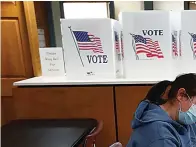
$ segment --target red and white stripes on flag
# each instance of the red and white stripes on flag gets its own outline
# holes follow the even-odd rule
[[[158,41],[154,41],[154,45],[156,48],[158,55],[157,54],[158,58],[164,58],[164,57],[162,52]]]
[[[162,52],[158,41],[154,41],[153,43],[152,39],[148,39],[151,40],[149,42],[147,41],[148,42],[147,45],[148,46],[149,46],[150,53],[149,53],[145,56],[150,57],[164,58],[163,53]]]
[[[117,53],[119,54],[120,53],[120,49],[119,36],[117,32],[115,30],[114,33],[115,37],[114,35],[115,39],[115,48]]]
[[[124,57],[124,51],[123,38],[121,34],[121,45],[122,57]]]
[[[175,36],[172,34],[172,52],[174,57],[177,57],[178,55],[177,41]]]
[[[196,60],[196,34],[192,33],[188,33],[190,34],[192,38],[191,39],[191,46],[194,57]]]
[[[117,53],[120,53],[120,46],[118,41],[115,41],[115,46]]]
[[[96,53],[103,53],[102,45],[101,42],[100,38],[93,35],[89,33],[88,34],[90,39],[94,44],[94,45],[96,48],[97,49],[93,51]]]

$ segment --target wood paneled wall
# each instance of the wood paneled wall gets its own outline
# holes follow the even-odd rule
[[[132,130],[131,127],[131,120],[133,119],[134,113],[137,107],[141,100],[143,100],[151,86],[119,86],[115,88],[116,98],[116,105],[117,115],[118,135],[119,141],[124,145],[122,146],[126,146],[131,135]]]
[[[25,18],[23,3],[24,2],[16,2],[9,1],[5,2],[1,2],[1,50],[2,48],[1,57],[1,66],[2,64],[1,73],[1,91],[2,93],[1,98],[2,106],[1,104],[2,116],[2,125],[10,120],[15,119],[15,114],[13,104],[12,92],[13,82],[21,80],[25,78],[28,78],[33,76],[33,71],[32,67],[31,56],[29,47],[29,43],[26,23]]]
[[[14,88],[14,98],[15,102],[16,114],[17,118],[94,118],[98,120],[103,120],[104,124],[104,128],[100,135],[97,139],[97,147],[106,147],[110,145],[116,141],[115,126],[114,108],[113,95],[113,87],[55,87],[50,88]]]
[[[48,9],[46,3],[50,2],[39,2],[7,1],[2,1],[1,4],[1,27],[2,25],[1,34],[2,38],[1,42],[2,54],[1,62],[2,62],[1,78],[2,88],[1,86],[2,94],[1,99],[2,103],[1,107],[2,113],[2,124],[6,123],[11,120],[16,118],[14,109],[13,105],[12,90],[13,84],[15,81],[19,81],[31,77],[40,75],[41,67],[40,69],[39,48],[38,35],[37,30],[37,26],[44,29],[45,34],[46,46],[49,46],[49,33],[47,23],[48,25],[48,20],[47,11]]]
[[[113,86],[85,87],[32,87],[21,88],[19,87],[14,88],[14,106],[16,113],[16,118],[82,118],[94,118],[98,120],[103,120],[104,124],[104,128],[98,139],[98,147],[108,146],[115,142],[118,136],[119,141],[125,146],[126,146],[132,132],[131,127],[131,121],[133,117],[135,111],[139,103],[145,96],[147,92],[152,86],[117,86],[114,88]],[[117,129],[118,134],[115,133]]]

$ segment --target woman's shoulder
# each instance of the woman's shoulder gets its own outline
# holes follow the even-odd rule
[[[142,145],[147,145],[149,146],[151,144],[159,145],[160,147],[160,143],[162,144],[161,140],[162,141],[168,140],[174,142],[176,144],[180,144],[180,140],[179,135],[175,129],[170,123],[162,121],[156,121],[149,123],[142,126],[134,130],[133,135],[132,133],[131,139],[129,143],[130,144],[133,146],[134,143],[139,144],[141,144],[141,140],[146,143]],[[145,137],[145,138],[143,137],[144,135]],[[150,135],[145,135],[148,134]]]
[[[158,138],[171,138],[175,139],[174,138],[178,140],[180,139],[179,136],[179,132],[176,130],[178,130],[177,126],[171,123],[163,121],[156,121],[150,124],[147,127],[151,128],[151,132],[156,134]]]

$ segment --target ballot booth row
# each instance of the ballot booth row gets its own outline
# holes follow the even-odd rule
[[[40,48],[40,54],[42,69],[42,75],[51,76],[64,76],[66,72],[67,78],[71,80],[84,79],[113,79],[120,78],[129,79],[133,81],[157,81],[167,79],[172,79],[180,74],[190,72],[196,72],[196,18],[195,20],[196,11],[154,11],[121,12],[119,15],[119,21],[107,18],[99,19],[60,19],[61,25],[62,42],[63,46],[58,48]]]

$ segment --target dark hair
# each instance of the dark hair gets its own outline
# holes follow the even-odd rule
[[[145,100],[149,100],[150,102],[155,104],[157,105],[161,105],[165,103],[169,100],[171,100],[176,97],[177,93],[180,88],[184,88],[185,89],[187,94],[191,97],[192,96],[196,96],[196,74],[194,73],[190,73],[188,74],[184,74],[177,77],[173,82],[165,80],[158,83],[151,88],[147,94],[145,98]],[[168,95],[168,99],[163,99],[162,96],[165,92],[168,86],[171,86],[171,90],[170,88]]]

